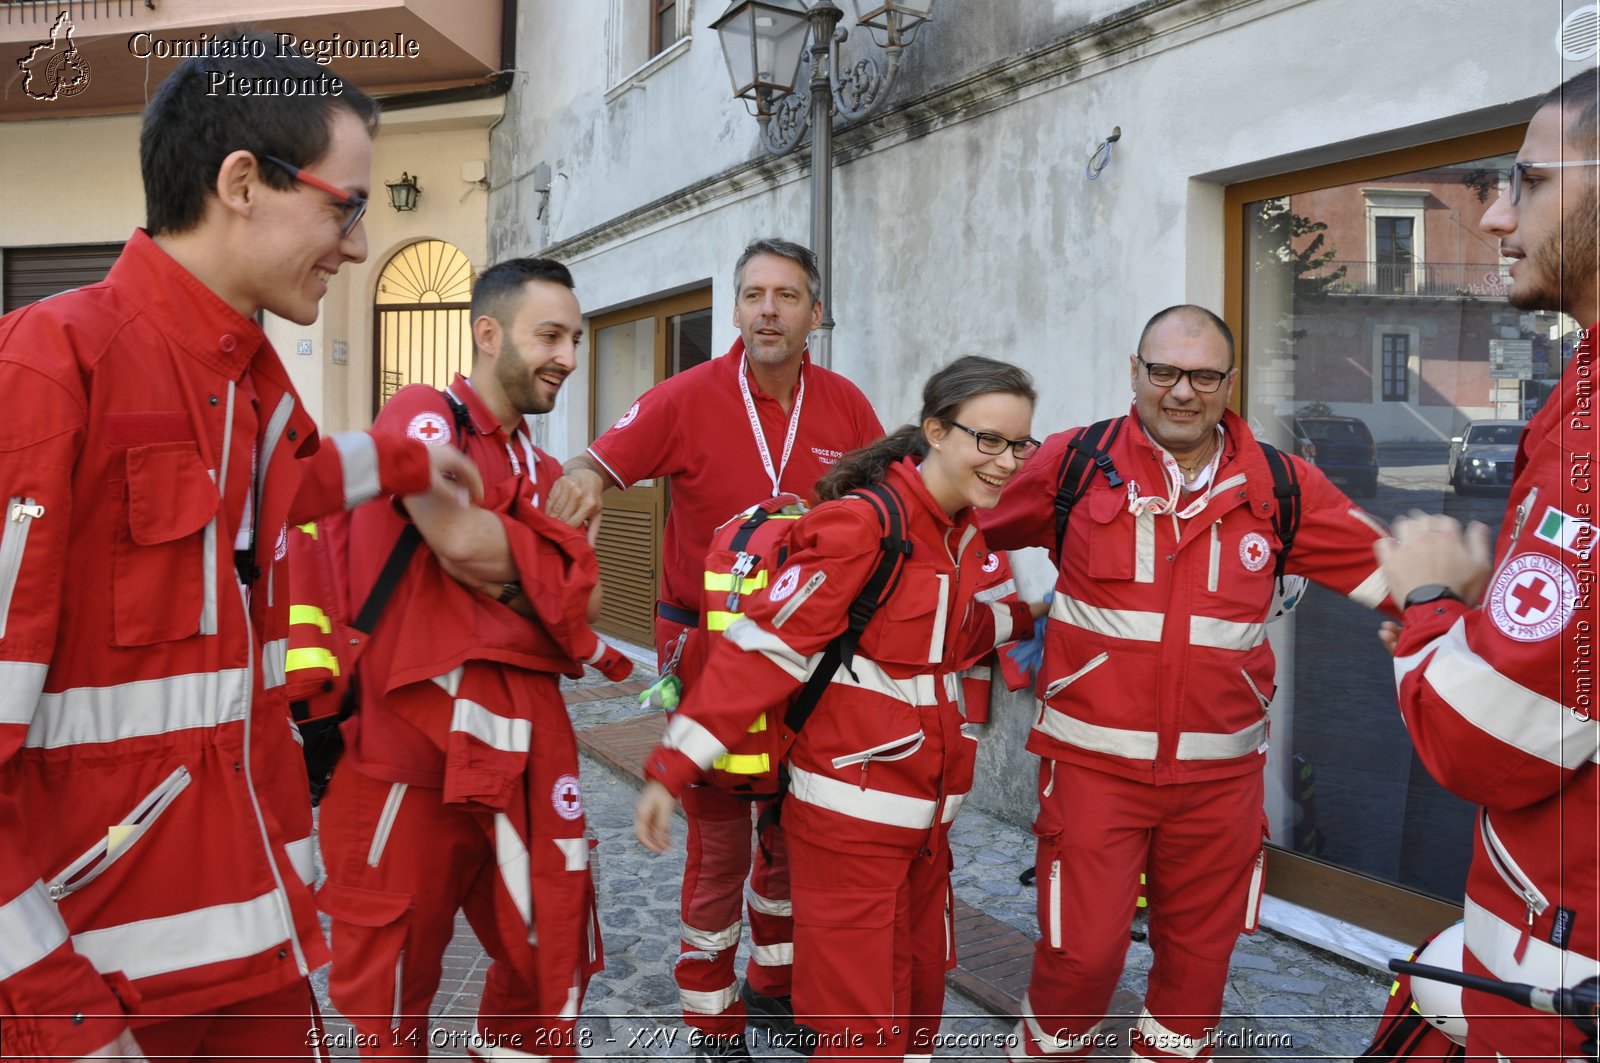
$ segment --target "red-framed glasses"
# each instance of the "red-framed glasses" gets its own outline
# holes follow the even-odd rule
[[[268,155],[258,155],[260,159],[267,161],[283,170],[296,180],[329,195],[339,202],[347,212],[342,229],[343,235],[348,235],[360,221],[367,209],[368,201],[366,197],[347,193],[326,181],[281,159]]]

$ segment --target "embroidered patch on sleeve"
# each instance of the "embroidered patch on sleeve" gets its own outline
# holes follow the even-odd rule
[[[613,426],[614,429],[619,430],[625,428],[634,421],[640,410],[639,402],[635,401],[630,407],[627,412],[618,419]]]
[[[431,446],[443,445],[449,443],[451,438],[451,428],[447,420],[437,412],[425,411],[414,416],[408,424],[405,435]]]
[[[561,818],[569,821],[578,819],[583,813],[583,805],[578,777],[570,774],[564,774],[557,779],[552,789],[551,799],[554,809]]]
[[[1547,507],[1540,523],[1532,530],[1535,537],[1586,560],[1593,549],[1596,529],[1592,523],[1572,516],[1554,507]]]
[[[1500,570],[1486,596],[1486,604],[1492,624],[1507,637],[1524,642],[1540,641],[1560,633],[1572,617],[1577,596],[1577,581],[1570,569],[1556,559],[1537,553],[1524,553],[1511,558]]]
[[[1271,549],[1268,540],[1260,533],[1252,531],[1241,537],[1239,551],[1241,562],[1248,571],[1257,572],[1264,568],[1271,559]]]

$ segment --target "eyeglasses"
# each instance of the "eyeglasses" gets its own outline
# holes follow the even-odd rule
[[[1509,201],[1512,206],[1519,205],[1524,175],[1527,170],[1540,169],[1560,169],[1584,166],[1600,165],[1600,159],[1576,160],[1554,162],[1519,162],[1514,164],[1511,171],[1509,189]]]
[[[992,456],[999,456],[1009,448],[1016,460],[1025,460],[1039,449],[1041,442],[1030,437],[1022,440],[1011,440],[996,433],[979,431],[952,420],[951,424],[972,436],[980,453]]]
[[[349,235],[362,218],[367,208],[368,202],[366,197],[346,193],[333,185],[281,159],[268,155],[259,155],[258,158],[269,162],[283,170],[296,180],[331,196],[342,204],[347,213],[342,228],[342,235]]]
[[[1136,354],[1136,359],[1144,368],[1151,383],[1159,387],[1171,387],[1176,385],[1181,378],[1187,376],[1191,387],[1194,391],[1202,393],[1215,393],[1228,377],[1231,371],[1219,371],[1205,368],[1185,370],[1169,364],[1146,362],[1141,356]]]

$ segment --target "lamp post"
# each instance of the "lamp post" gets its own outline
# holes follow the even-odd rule
[[[858,25],[867,28],[887,59],[884,68],[870,55],[841,70],[837,50],[848,34],[839,25],[844,13],[832,0],[815,0],[808,8],[802,0],[735,0],[713,25],[719,34],[736,97],[745,100],[760,124],[762,144],[770,154],[783,154],[796,147],[809,128],[811,135],[812,246],[820,273],[823,314],[813,354],[822,366],[831,367],[831,333],[834,326],[831,281],[832,114],[839,113],[849,122],[865,118],[887,98],[897,77],[902,52],[922,23],[930,19],[934,0],[855,0]],[[798,89],[799,66],[807,36],[810,41],[811,67],[809,85]]]

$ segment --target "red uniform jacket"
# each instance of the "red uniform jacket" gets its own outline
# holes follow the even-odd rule
[[[914,545],[896,588],[865,628],[850,673],[841,666],[791,750],[791,787],[782,812],[784,829],[844,851],[917,852],[942,834],[936,826],[953,820],[971,785],[977,740],[965,735],[955,697],[958,671],[1029,623],[1025,605],[977,604],[973,598],[987,550],[968,509],[951,520],[929,496],[913,463],[907,460],[890,468],[886,481],[903,499],[907,537]],[[847,625],[847,610],[877,565],[878,553],[861,546],[881,538],[881,523],[868,502],[848,498],[822,504],[796,524],[788,562],[768,588],[745,601],[745,612],[712,647],[704,669],[646,764],[646,774],[678,792],[728,750],[763,711],[777,721],[828,645]]]
[[[1444,600],[1407,609],[1395,661],[1400,707],[1419,755],[1433,777],[1455,794],[1482,805],[1465,904],[1466,951],[1496,978],[1548,987],[1569,986],[1600,973],[1600,732],[1595,721],[1596,636],[1600,623],[1595,597],[1596,422],[1590,387],[1596,363],[1591,329],[1563,375],[1559,391],[1530,422],[1519,445],[1514,483],[1494,555],[1496,567],[1479,609]],[[1576,1055],[1576,1040],[1563,1053],[1556,1038],[1571,1029],[1564,1019],[1545,1023],[1496,999],[1491,1011],[1514,1011],[1512,1036],[1497,1035],[1491,1043],[1519,1045],[1519,1054]],[[1469,993],[1469,1026],[1475,1030],[1496,1020],[1473,1012]]]
[[[1046,758],[1080,764],[1127,778],[1159,784],[1227,777],[1262,769],[1268,736],[1268,706],[1274,694],[1274,658],[1264,630],[1274,591],[1274,562],[1281,545],[1270,523],[1275,505],[1272,476],[1245,422],[1227,412],[1223,453],[1206,508],[1190,518],[1130,513],[1130,496],[1167,493],[1166,471],[1133,412],[1109,450],[1125,485],[1113,489],[1098,471],[1072,512],[1062,550],[1040,679],[1042,707],[1027,749]],[[1313,467],[1292,457],[1302,493],[1302,515],[1287,567],[1375,609],[1385,602],[1387,591],[1371,549],[1383,529]],[[1052,435],[1008,485],[998,507],[980,516],[988,539],[997,549],[1056,545],[1053,504],[1063,451],[1076,430]]]
[[[110,1042],[124,1024],[107,982],[130,980],[148,1014],[195,1014],[269,992],[303,977],[328,958],[309,892],[312,858],[305,774],[283,693],[287,600],[282,561],[286,527],[387,491],[416,493],[429,483],[425,450],[410,441],[350,434],[323,445],[263,333],[137,231],[104,283],[35,304],[0,321],[0,381],[8,411],[0,423],[0,496],[7,509],[0,540],[0,1011],[7,1055],[79,1055]],[[234,569],[235,541],[253,525],[254,582],[246,594]],[[108,1020],[28,1017],[112,1014]]]

